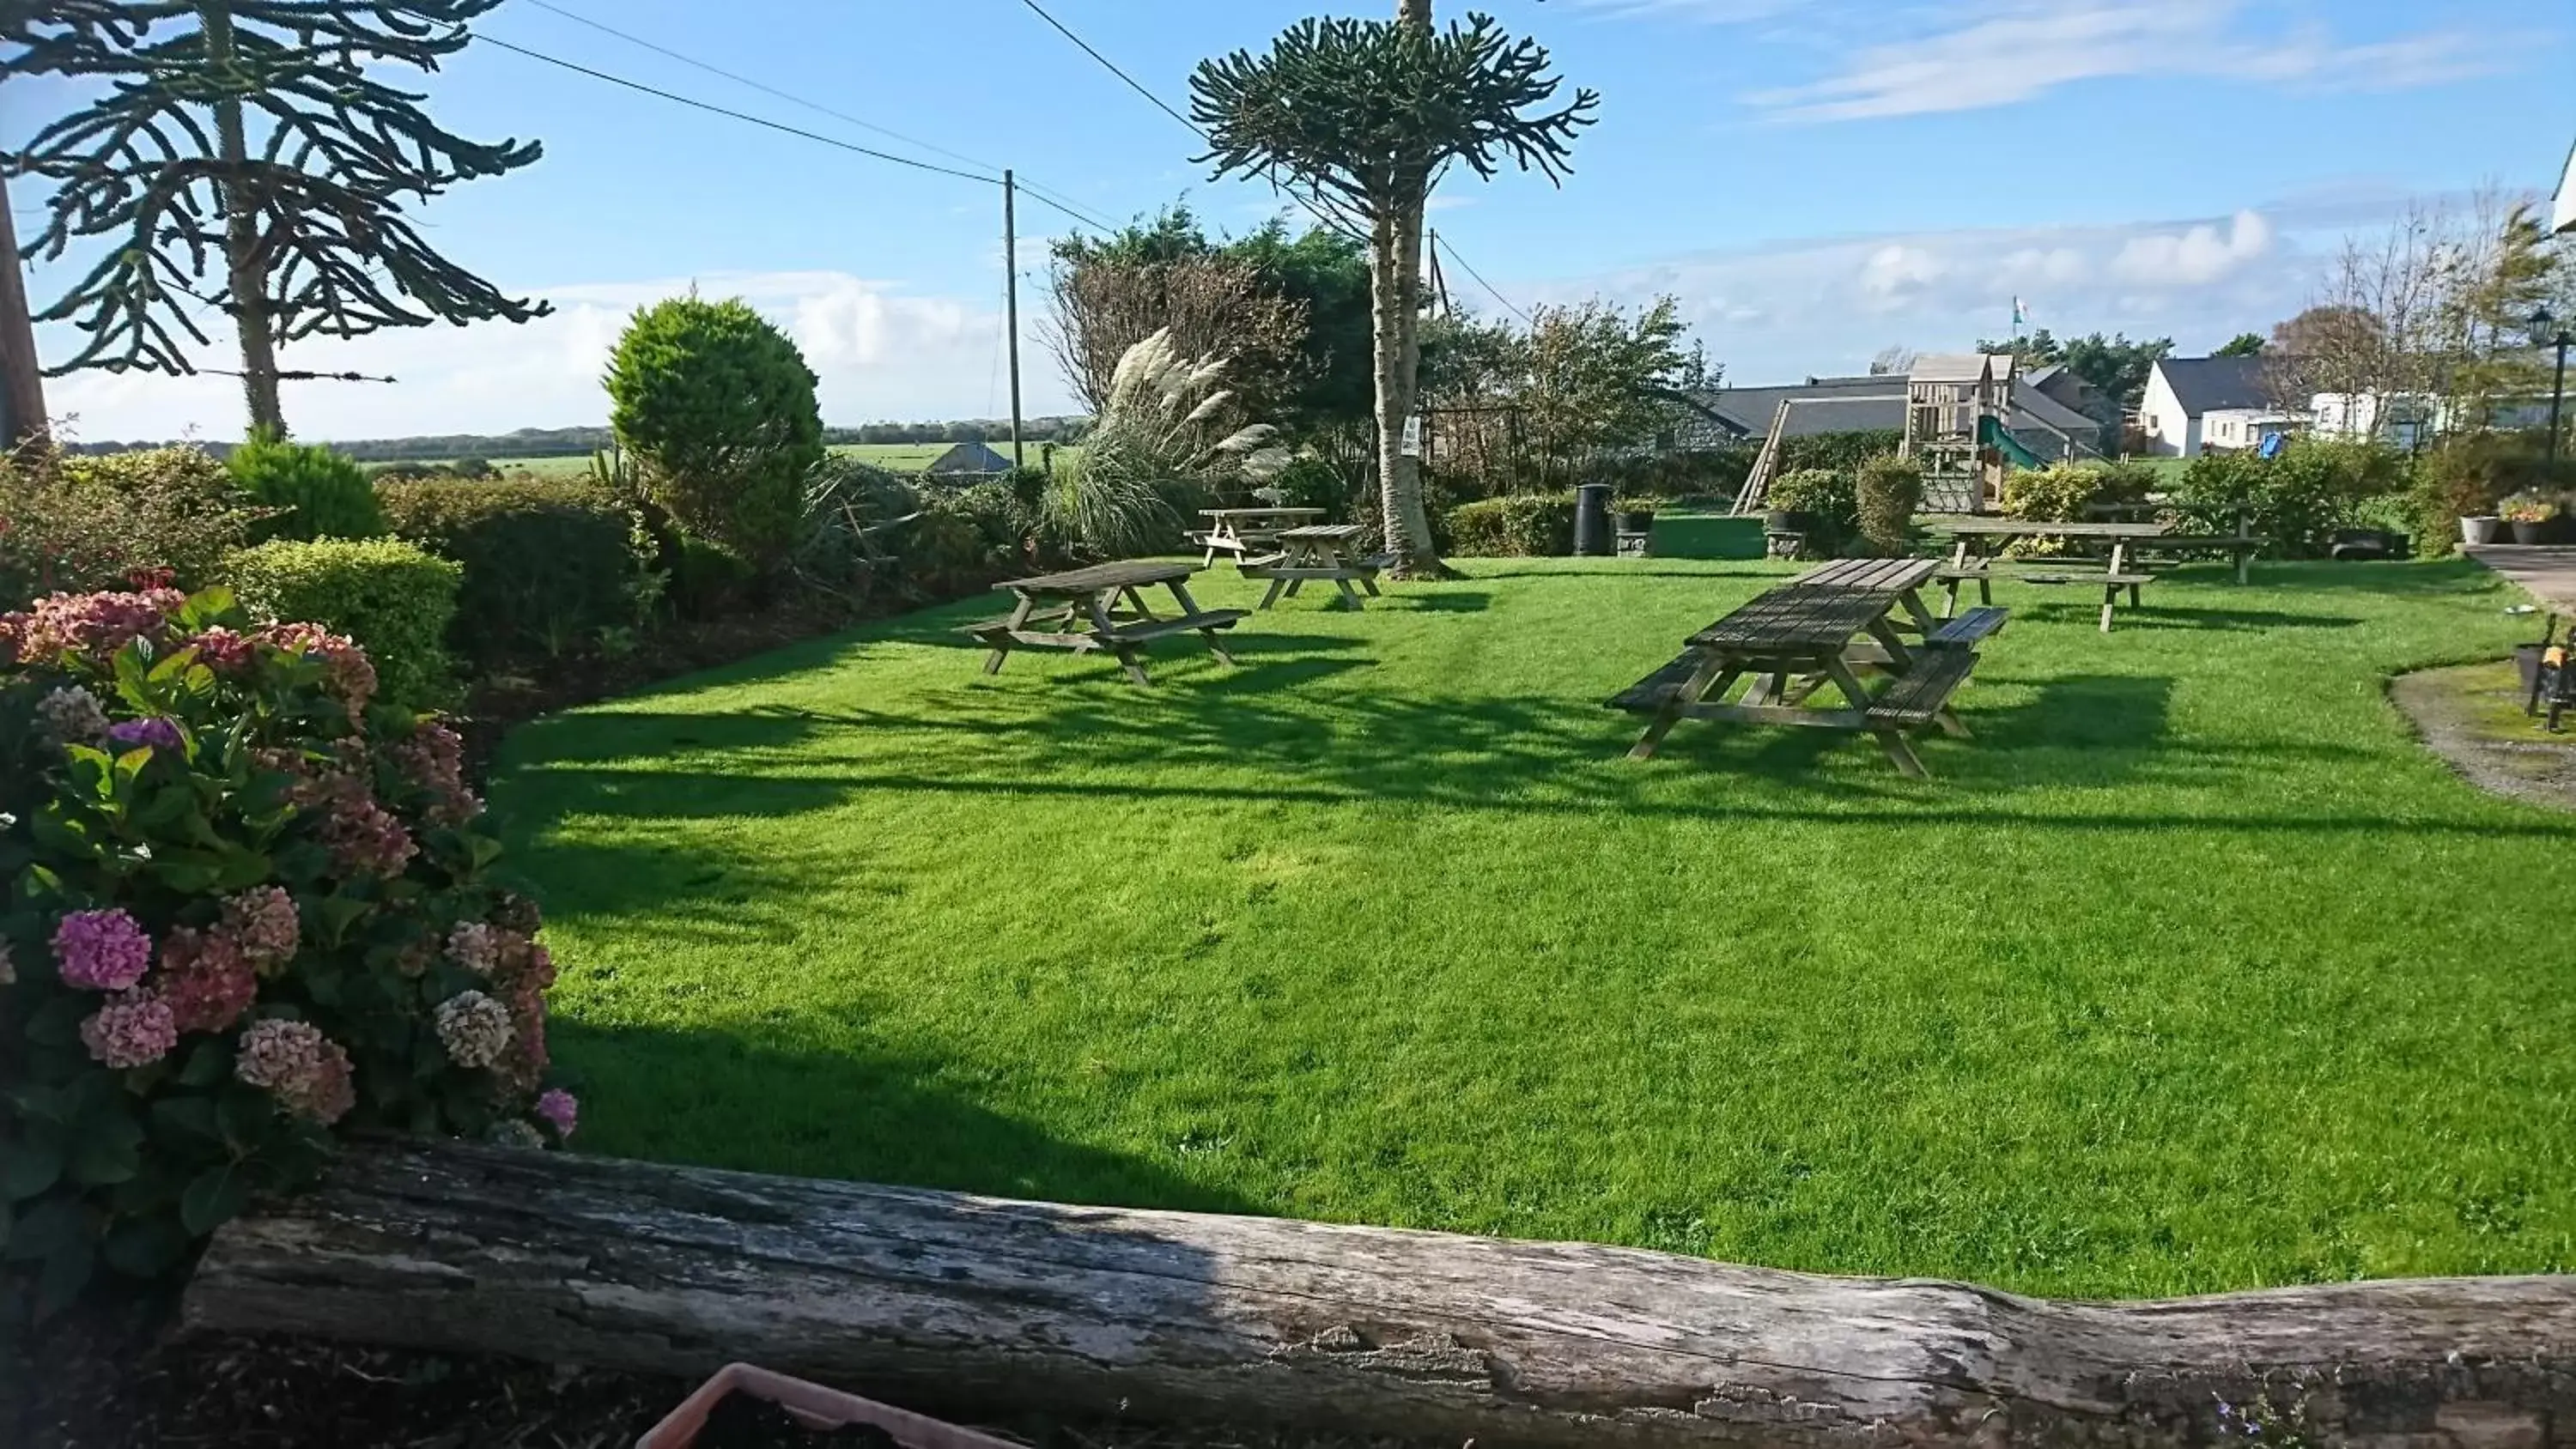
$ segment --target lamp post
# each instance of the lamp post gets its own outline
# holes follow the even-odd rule
[[[2555,348],[2556,357],[2547,456],[2553,480],[2560,453],[2561,420],[2564,400],[2568,353],[2572,344],[2576,346],[2576,336],[2544,306],[2536,310],[2531,320],[2531,335],[2536,346]]]

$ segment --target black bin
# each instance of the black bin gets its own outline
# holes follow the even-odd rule
[[[1577,556],[1608,557],[1615,553],[1615,540],[1610,526],[1609,505],[1612,488],[1605,484],[1586,484],[1576,488],[1574,531],[1574,551]]]

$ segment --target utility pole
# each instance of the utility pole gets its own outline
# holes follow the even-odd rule
[[[19,251],[6,195],[5,168],[0,168],[0,452],[46,434],[48,424]]]
[[[1016,242],[1016,185],[1013,171],[1006,169],[1003,173],[1006,272],[1007,276],[1006,303],[1010,376],[1011,413],[1011,436],[1014,468],[1025,468],[1022,409],[1023,409],[1019,327],[1017,251]]]

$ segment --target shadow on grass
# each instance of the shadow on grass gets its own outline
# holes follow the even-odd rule
[[[2132,608],[2123,601],[2116,613],[2113,638],[2121,633],[2166,630],[2214,630],[2264,632],[2294,630],[2338,630],[2362,627],[2369,621],[2350,616],[2265,610],[2176,606],[2158,602],[2151,591],[2144,605]],[[2099,597],[2080,601],[2072,599],[2048,600],[2018,605],[2017,615],[2035,623],[2098,623]]]
[[[966,1091],[940,1081],[940,1065],[871,1051],[786,1045],[755,1023],[681,1031],[625,1026],[604,1027],[559,1017],[550,1036],[558,1059],[582,1088],[594,1124],[584,1148],[619,1155],[730,1169],[948,1190],[1054,1202],[1236,1213],[1256,1212],[1254,1204],[1132,1155],[1069,1142],[980,1105]],[[672,1142],[703,1149],[677,1160],[662,1149]]]

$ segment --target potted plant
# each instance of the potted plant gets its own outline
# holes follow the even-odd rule
[[[1659,508],[1659,501],[1651,497],[1624,497],[1616,500],[1613,507],[1617,529],[1624,533],[1644,533],[1649,531]]]
[[[2463,544],[2474,546],[2494,544],[2503,525],[2502,519],[2495,515],[2470,515],[2461,517],[2460,524]]]
[[[2514,542],[2519,545],[2537,545],[2548,541],[2552,523],[2557,519],[2561,510],[2556,502],[2531,493],[2520,493],[2506,500],[2500,510],[2500,516],[2509,525]]]

